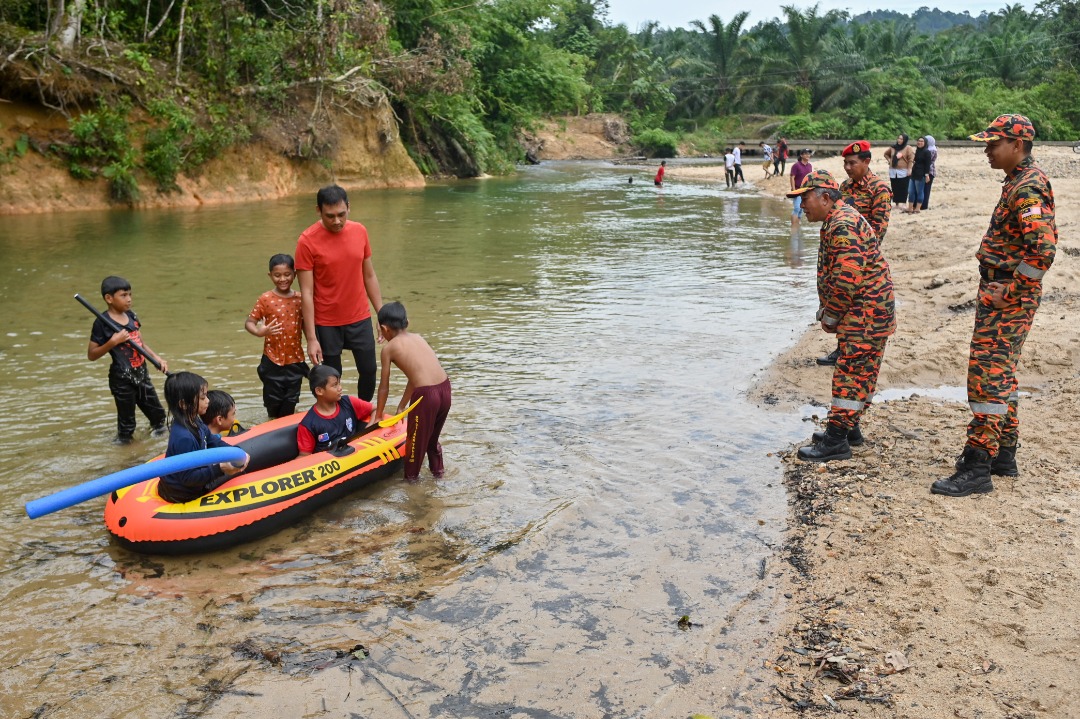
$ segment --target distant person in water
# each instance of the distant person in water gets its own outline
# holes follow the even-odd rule
[[[382,351],[381,360],[381,377],[376,408],[372,421],[378,420],[381,416],[388,397],[391,366],[396,365],[406,376],[407,384],[397,409],[402,412],[416,398],[420,403],[409,413],[405,463],[405,480],[418,479],[425,455],[433,475],[439,479],[444,473],[443,456],[439,438],[451,405],[451,384],[434,351],[419,334],[408,332],[408,320],[404,306],[398,302],[390,302],[383,306],[378,315],[381,333],[387,342]]]
[[[169,457],[210,448],[230,446],[219,436],[212,434],[200,416],[208,411],[209,402],[207,381],[198,375],[190,372],[179,372],[170,376],[165,383],[164,392],[171,419],[170,434],[165,456]],[[158,486],[159,495],[168,502],[178,503],[191,501],[211,491],[246,468],[249,457],[239,467],[229,461],[163,475],[160,479]]]
[[[662,186],[665,172],[666,165],[666,161],[662,161],[654,178],[654,186]]]

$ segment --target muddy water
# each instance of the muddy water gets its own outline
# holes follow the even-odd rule
[[[755,374],[806,325],[813,300],[813,242],[790,236],[785,203],[675,179],[660,191],[643,182],[646,169],[567,163],[532,168],[516,178],[355,195],[352,216],[368,225],[384,297],[404,301],[415,328],[437,349],[454,383],[454,407],[444,435],[448,476],[410,484],[388,479],[272,537],[224,552],[181,558],[143,557],[114,547],[102,525],[102,499],[31,521],[22,512],[26,501],[143,461],[164,449],[140,414],[136,445],[117,449],[106,362],[84,359],[92,317],[71,298],[76,291],[97,302],[100,278],[113,272],[130,278],[146,341],[177,369],[195,370],[239,399],[239,418],[250,425],[263,419],[256,368],[261,344],[241,327],[257,295],[270,287],[264,262],[276,251],[292,252],[298,232],[315,218],[311,198],[189,211],[124,212],[4,218],[0,227],[1,301],[7,312],[0,338],[0,528],[0,717],[326,716],[405,717],[668,717],[679,711],[738,710],[747,667],[778,603],[769,583],[786,511],[778,463],[767,454],[808,431],[799,418],[764,412],[742,399]]]

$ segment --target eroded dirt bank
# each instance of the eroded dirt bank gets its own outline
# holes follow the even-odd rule
[[[422,187],[425,180],[398,137],[396,123],[388,107],[375,107],[350,114],[342,113],[333,119],[338,140],[336,152],[326,161],[290,159],[277,150],[270,139],[259,139],[230,149],[201,167],[197,175],[178,177],[178,192],[160,193],[148,177],[140,176],[141,199],[134,205],[139,208],[196,206],[207,204],[273,199],[317,190],[321,186],[335,181],[352,190],[398,187]],[[106,179],[80,180],[73,178],[62,160],[29,149],[21,158],[11,152],[20,136],[26,136],[32,144],[44,149],[67,130],[67,121],[58,113],[22,103],[0,101],[0,151],[8,151],[11,160],[0,165],[0,214],[109,209],[119,207],[109,200]]]

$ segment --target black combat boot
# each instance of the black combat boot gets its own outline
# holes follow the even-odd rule
[[[931,487],[931,493],[954,497],[963,497],[975,493],[988,493],[994,490],[990,475],[991,460],[987,451],[976,447],[966,446],[962,456],[958,461],[956,472],[948,478],[935,481]]]
[[[816,364],[824,366],[830,366],[835,365],[839,357],[840,351],[838,347],[830,353],[824,356],[816,358]]]
[[[990,475],[1001,476],[1014,477],[1018,476],[1018,468],[1015,459],[1016,450],[1018,445],[1011,446],[999,446],[998,454],[991,460]],[[957,460],[955,465],[957,470],[963,469],[964,463],[964,455],[962,454]]]
[[[848,444],[852,447],[857,447],[863,445],[865,440],[859,424],[857,424],[848,431],[847,436]],[[824,438],[826,433],[823,430],[812,434],[812,442],[819,442]]]
[[[847,436],[847,429],[829,423],[822,439],[799,449],[797,454],[798,458],[807,461],[827,461],[849,459],[851,455],[851,451]]]
[[[990,470],[991,475],[1011,477],[1015,477],[1019,474],[1016,462],[1016,452],[1018,445],[1011,446],[999,446],[998,453],[992,460]]]

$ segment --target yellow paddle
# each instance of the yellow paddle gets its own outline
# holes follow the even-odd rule
[[[381,428],[389,427],[395,424],[407,415],[423,399],[422,395],[409,405],[405,410],[391,417],[386,418],[378,422],[378,426]]]

